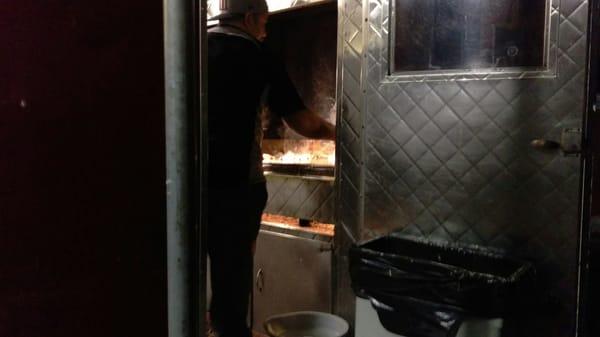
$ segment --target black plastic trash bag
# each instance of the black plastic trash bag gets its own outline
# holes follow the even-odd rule
[[[428,242],[423,240],[392,235],[372,241],[363,245],[352,247],[350,253],[350,270],[353,288],[358,297],[369,299],[376,310],[383,326],[389,331],[408,337],[454,337],[465,317],[492,318],[502,318],[512,313],[522,304],[533,284],[534,278],[534,271],[530,263],[504,256],[495,251],[478,247]]]

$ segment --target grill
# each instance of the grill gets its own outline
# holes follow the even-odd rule
[[[335,144],[331,141],[313,140],[305,139],[288,128],[283,121],[266,110],[264,116],[263,167],[266,175],[269,198],[265,212],[271,214],[327,223],[334,223],[334,188]],[[284,61],[290,77],[307,108],[331,122],[335,122],[336,108],[336,85],[337,3],[330,1],[297,9],[273,13],[269,19],[267,47]]]

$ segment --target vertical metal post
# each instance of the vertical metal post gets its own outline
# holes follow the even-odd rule
[[[590,300],[588,294],[592,285],[589,279],[591,257],[590,250],[592,191],[593,177],[595,157],[593,140],[592,135],[593,121],[597,120],[594,116],[594,109],[597,95],[600,90],[600,82],[597,77],[600,72],[600,65],[598,58],[600,47],[595,42],[600,34],[600,0],[590,0],[589,5],[587,38],[588,44],[587,56],[585,100],[583,120],[582,159],[582,173],[580,209],[580,232],[578,254],[578,283],[576,336],[591,336],[595,333],[589,329],[592,325],[588,322],[591,318],[589,310]]]
[[[205,16],[206,0],[163,0],[164,24],[165,87],[166,129],[167,250],[168,278],[168,333],[170,337],[197,337],[205,335],[205,262],[203,226],[202,195],[204,177],[205,145],[203,128],[206,128],[203,98],[205,75],[200,73],[205,59],[200,51],[205,51]],[[203,8],[200,12],[200,2]]]

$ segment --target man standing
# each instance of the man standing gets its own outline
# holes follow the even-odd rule
[[[219,25],[208,30],[208,92],[209,170],[208,251],[211,262],[212,299],[210,304],[211,324],[219,337],[252,337],[246,321],[252,280],[254,246],[267,198],[266,184],[262,169],[260,109],[266,104],[273,113],[283,118],[288,125],[298,133],[310,138],[335,139],[334,127],[316,114],[307,110],[290,80],[282,63],[269,54],[262,44],[266,36],[266,25],[268,18],[268,9],[265,0],[222,0],[221,5],[221,14],[214,18],[219,20]]]

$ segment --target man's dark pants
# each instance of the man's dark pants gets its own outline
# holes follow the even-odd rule
[[[247,316],[253,276],[253,246],[258,234],[262,212],[266,204],[267,196],[266,185],[262,183],[239,188],[214,189],[209,192],[208,252],[210,259],[211,273],[212,299],[210,305],[211,322],[214,330],[222,337],[252,337],[247,324]]]

